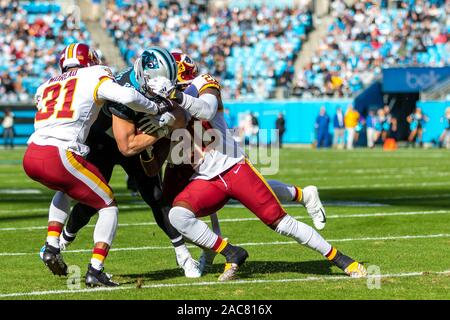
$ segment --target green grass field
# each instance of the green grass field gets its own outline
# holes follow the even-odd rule
[[[47,209],[53,193],[27,178],[22,169],[21,161],[24,148],[12,152],[0,150],[0,299],[450,299],[450,152],[446,150],[425,150],[407,149],[389,153],[378,150],[357,150],[351,151],[282,149],[279,175],[269,177],[301,186],[313,184],[318,187],[327,210],[328,220],[327,226],[321,233],[343,252],[361,261],[372,270],[381,272],[381,278],[350,279],[316,253],[272,231],[254,218],[250,212],[236,205],[226,206],[219,214],[223,233],[233,244],[240,244],[248,250],[250,257],[241,269],[239,282],[219,283],[216,279],[223,269],[224,257],[217,257],[212,272],[199,279],[186,279],[176,265],[175,256],[168,240],[155,224],[152,213],[139,198],[132,198],[125,188],[125,179],[121,168],[116,169],[112,182],[120,206],[119,228],[113,248],[107,260],[106,269],[123,285],[113,290],[98,290],[86,289],[82,280],[79,289],[67,286],[67,279],[53,276],[39,259],[38,252],[46,238]],[[67,263],[76,271],[78,265],[83,279],[90,256],[94,220],[90,225],[81,231],[76,241],[64,255]],[[287,209],[290,214],[307,223],[312,224],[303,207],[290,204]],[[197,247],[190,250],[197,259],[201,251]]]

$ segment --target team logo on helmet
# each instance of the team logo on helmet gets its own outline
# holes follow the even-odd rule
[[[156,69],[160,68],[157,57],[156,56],[154,52],[151,52],[145,51],[143,55],[142,56],[142,63],[144,67],[144,71],[146,69]]]
[[[172,54],[176,61],[178,66],[177,83],[179,85],[188,85],[197,77],[199,72],[196,63],[186,54],[180,51],[173,51]]]

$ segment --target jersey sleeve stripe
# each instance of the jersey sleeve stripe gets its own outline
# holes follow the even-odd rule
[[[109,80],[114,80],[107,76],[103,76],[101,77],[100,77],[99,81],[96,86],[93,93],[94,102],[97,104],[98,104],[98,90],[101,84],[106,81]]]
[[[209,83],[205,84],[199,91],[199,95],[201,93],[208,88],[214,88],[220,90],[220,85],[215,83]]]

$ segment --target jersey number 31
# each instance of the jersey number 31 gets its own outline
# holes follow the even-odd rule
[[[58,99],[61,93],[61,89],[62,87],[61,83],[58,82],[54,84],[45,88],[42,97],[42,101],[45,101],[44,107],[39,110],[36,114],[35,119],[37,121],[45,120],[49,118],[53,115],[55,111],[55,107],[58,102]],[[77,81],[77,78],[73,78],[66,82],[64,89],[65,92],[63,106],[62,104],[62,109],[57,112],[56,117],[57,119],[65,118],[65,119],[73,117],[73,112],[74,112],[71,108],[76,85]]]

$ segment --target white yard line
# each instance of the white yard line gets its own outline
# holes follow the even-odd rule
[[[368,213],[359,214],[327,215],[327,219],[336,219],[355,218],[378,217],[402,216],[419,215],[450,214],[450,210],[435,210],[433,211],[421,211],[399,212],[390,212]],[[0,232],[13,231],[22,231],[45,230],[48,226],[31,226],[29,227],[12,227],[0,228]],[[259,219],[255,217],[249,217],[247,218],[229,218],[219,219],[220,223],[235,222],[255,221],[259,221]],[[142,222],[140,223],[123,223],[119,224],[119,227],[152,226],[157,225],[157,222]],[[307,220],[311,218],[304,216],[295,216],[293,217],[299,220]],[[93,228],[96,225],[90,224],[85,227]]]
[[[435,275],[446,275],[450,274],[450,270],[446,270],[441,272],[433,272],[423,271],[375,275],[370,275],[366,278],[361,279],[357,279],[346,276],[312,276],[304,278],[280,279],[239,280],[224,282],[214,281],[182,283],[159,283],[147,285],[143,285],[138,289],[134,286],[104,287],[85,289],[36,291],[26,292],[8,293],[0,294],[0,298],[7,298],[31,296],[59,295],[62,294],[73,294],[116,291],[134,290],[163,288],[186,287],[200,287],[222,285],[240,285],[257,284],[280,283],[305,282],[326,281],[343,281],[359,280],[368,281],[369,279],[388,278],[417,277]]]
[[[424,182],[404,183],[400,182],[396,183],[393,181],[392,183],[384,184],[368,184],[352,185],[348,185],[328,186],[320,187],[319,190],[323,190],[346,189],[351,189],[370,188],[368,189],[375,188],[389,188],[391,189],[395,187],[415,187],[438,186],[450,186],[450,181],[436,182]]]
[[[434,211],[422,211],[400,212],[388,212],[376,213],[358,214],[336,215],[328,215],[327,218],[335,219],[350,218],[380,217],[387,216],[393,216],[416,215],[424,215],[441,214],[450,213],[450,210],[436,210]],[[46,226],[31,226],[29,227],[12,227],[0,228],[0,232],[5,231],[22,231],[43,230],[47,228]],[[234,222],[253,221],[257,221],[260,219],[252,217],[247,218],[228,218],[220,219],[220,222]],[[141,223],[127,223],[119,224],[119,227],[149,226],[157,225],[156,222],[143,222]],[[304,216],[295,216],[293,217],[300,220],[305,219],[310,219]],[[86,226],[87,227],[92,228],[96,225],[91,224]]]
[[[10,195],[19,194],[33,195],[40,194],[38,195],[42,194],[42,191],[38,189],[0,189],[0,194],[12,194]]]
[[[391,240],[414,239],[446,238],[450,236],[450,234],[432,234],[428,235],[412,235],[394,236],[372,237],[353,238],[333,239],[328,239],[329,242],[341,242],[364,241],[380,241]],[[114,247],[109,250],[110,252],[129,251],[137,251],[160,250],[166,250],[173,249],[173,246],[145,246],[141,247],[134,247],[114,248]],[[299,244],[295,241],[277,241],[273,242],[259,242],[239,243],[235,245],[242,246],[255,246],[278,245],[284,245]],[[4,257],[13,256],[30,256],[34,255],[39,256],[37,251],[33,253],[20,253],[6,252],[0,253],[0,256]],[[92,252],[92,249],[81,249],[77,250],[68,250],[64,251],[64,254],[71,253],[81,253]],[[190,244],[189,248],[194,248],[196,247]]]

